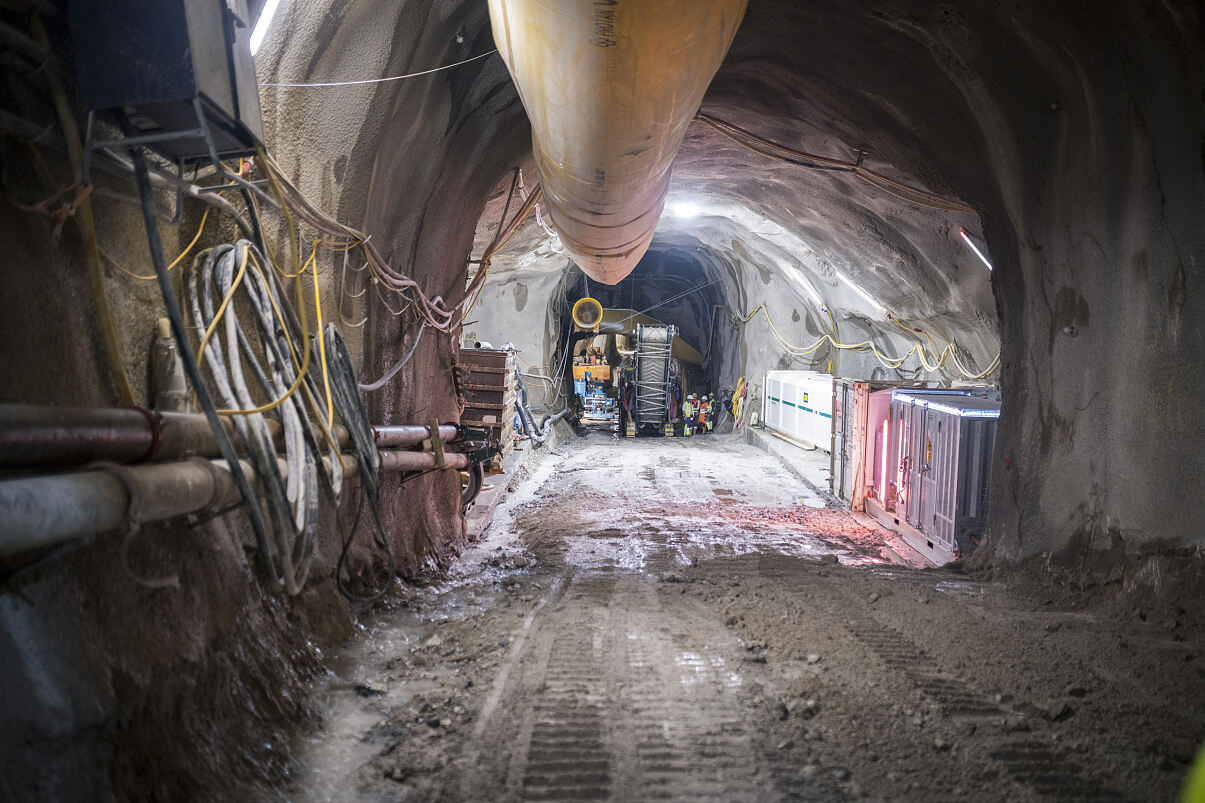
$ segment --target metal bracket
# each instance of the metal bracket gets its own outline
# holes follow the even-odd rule
[[[430,418],[428,424],[428,429],[430,433],[430,440],[435,460],[435,466],[440,469],[445,468],[446,464],[442,440],[440,439],[439,430],[440,425],[437,418]]]
[[[93,151],[118,148],[128,151],[134,148],[157,143],[183,139],[198,138],[204,140],[210,162],[214,167],[219,178],[230,183],[219,186],[201,188],[201,192],[214,192],[241,186],[221,161],[199,97],[193,99],[192,105],[197,124],[195,129],[126,136],[115,139],[97,139],[95,133],[96,111],[88,110],[85,129],[82,180],[85,186],[91,184],[90,174]],[[178,159],[176,164],[179,181],[176,185],[176,209],[169,222],[178,223],[182,216],[183,201],[184,165],[183,159]],[[264,182],[247,182],[257,186]]]

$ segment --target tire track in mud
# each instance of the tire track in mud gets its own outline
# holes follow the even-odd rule
[[[633,575],[621,578],[616,600],[622,606],[621,623],[622,643],[617,657],[620,701],[617,720],[625,736],[627,774],[617,799],[763,801],[767,796],[757,752],[736,691],[742,681],[725,656],[739,650],[735,642],[708,618],[692,616],[689,600],[674,600],[674,611],[665,611],[654,584],[645,576]],[[733,644],[721,644],[702,637],[716,635]]]
[[[523,667],[503,695],[509,716],[494,717],[476,748],[484,755],[506,752],[505,740],[518,742],[495,788],[495,795],[534,801],[605,800],[716,801],[756,801],[782,798],[780,768],[768,768],[754,718],[758,715],[739,696],[748,680],[748,665],[740,663],[744,649],[707,608],[643,573],[604,571],[576,575],[558,601],[540,612],[521,660]],[[487,789],[488,779],[478,778],[477,792]]]
[[[846,622],[846,629],[874,652],[889,669],[898,673],[944,710],[951,719],[971,722],[1000,723],[1008,718],[1010,713],[991,702],[960,679],[942,670],[925,651],[894,629],[871,619],[859,617]],[[1099,782],[1064,752],[1034,738],[1005,739],[986,756],[998,765],[1008,778],[1044,799],[1107,801],[1126,799],[1123,795]]]
[[[610,712],[606,658],[611,651],[607,630],[608,613],[606,603],[615,582],[611,578],[597,577],[575,581],[552,613],[558,618],[535,700],[530,707],[530,732],[521,777],[522,799],[545,801],[603,800],[610,799],[613,764],[609,749],[608,723]]]

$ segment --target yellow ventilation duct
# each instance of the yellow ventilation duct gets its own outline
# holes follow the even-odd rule
[[[615,285],[632,271],[650,244],[668,190],[673,159],[708,86],[725,55],[746,9],[745,0],[488,0],[495,42],[514,80],[533,129],[533,152],[550,216],[569,255],[593,280]]]
[[[603,309],[601,303],[591,297],[585,297],[577,301],[572,308],[571,315],[573,322],[579,330],[596,330],[603,317]]]

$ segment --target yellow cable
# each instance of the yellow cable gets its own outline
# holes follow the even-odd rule
[[[210,209],[206,207],[199,228],[191,241],[185,249],[168,265],[166,270],[169,272],[179,264],[198,242],[204,230]],[[120,264],[116,259],[102,249],[100,250],[101,255],[120,271],[136,279],[143,280],[154,280],[158,277],[154,274],[144,275],[134,273]]]
[[[765,317],[775,339],[788,353],[798,356],[807,356],[812,354],[827,342],[841,350],[870,351],[886,368],[899,369],[914,353],[918,356],[922,365],[926,371],[933,372],[940,370],[948,357],[952,360],[964,378],[971,380],[981,379],[996,371],[1000,363],[1000,358],[998,354],[984,371],[974,374],[962,364],[954,349],[954,345],[950,344],[938,355],[935,348],[936,362],[930,365],[922,344],[914,344],[904,355],[897,357],[890,357],[879,351],[872,341],[868,340],[853,344],[840,343],[827,333],[810,346],[805,347],[789,344],[781,335],[764,305],[761,304],[741,320],[748,323],[760,310]],[[898,325],[909,331],[896,321]]]
[[[318,243],[314,243],[309,263],[313,264],[313,286],[317,320],[317,335],[327,407],[327,426],[333,426],[334,416],[332,394],[330,385],[323,324],[323,317],[320,297],[319,280],[316,258],[317,247]]]
[[[915,329],[906,325],[896,316],[891,317],[901,329],[913,335],[920,334],[928,341],[929,347],[939,367],[946,358],[946,351],[939,352],[932,340],[927,331]],[[923,354],[923,345],[921,350]]]
[[[296,380],[284,394],[272,402],[252,409],[236,410],[227,409],[218,411],[223,414],[234,415],[248,415],[270,411],[289,399],[303,383],[309,366],[309,348],[303,350],[303,356]],[[272,293],[268,291],[267,295],[278,323],[285,334],[286,339],[294,365],[297,365],[296,349]],[[257,259],[252,254],[251,262],[259,274],[266,288],[270,285]],[[304,308],[301,313],[303,338],[307,337]]]
[[[77,207],[73,216],[81,235],[96,323],[99,329],[107,367],[119,401],[125,406],[136,406],[128,374],[126,370],[111,309],[106,294],[94,216],[90,197],[84,197]],[[74,181],[79,185],[83,180],[83,143],[76,121],[74,108],[56,71],[48,69],[43,76],[50,88],[52,102],[66,141],[68,159]],[[45,28],[38,14],[33,14],[29,24],[34,41],[49,51],[51,44]]]
[[[241,283],[246,271],[250,249],[245,249],[239,269],[230,288],[223,299],[213,319],[207,328],[199,347],[197,355],[197,364],[199,368],[203,365],[206,348],[219,322],[224,315],[234,295]]]
[[[268,167],[269,162],[262,148],[257,148],[258,163],[264,165],[263,169],[269,180],[285,220],[290,242],[293,265],[300,263],[300,251],[297,232],[288,206],[285,201],[276,176],[273,170]]]

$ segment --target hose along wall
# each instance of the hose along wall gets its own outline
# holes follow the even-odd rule
[[[545,415],[538,426],[534,423],[534,417],[530,409],[527,393],[520,373],[516,370],[515,375],[518,398],[517,408],[524,433],[537,445],[543,444],[552,433],[552,425],[557,421],[564,419],[569,413],[569,409],[565,408],[553,415]]]

